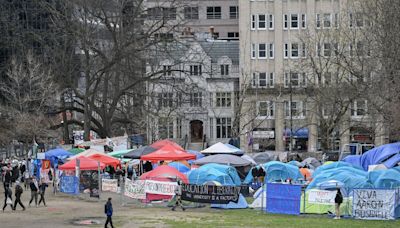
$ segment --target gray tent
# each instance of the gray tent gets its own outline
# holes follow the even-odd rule
[[[216,154],[218,155],[213,155],[202,158],[195,161],[194,164],[201,165],[212,163],[222,164],[229,165],[235,167],[247,166],[251,164],[251,162],[247,160],[240,157],[234,155],[224,154]]]
[[[277,155],[273,155],[267,152],[260,152],[262,153],[257,153],[253,156],[253,160],[258,164],[263,164],[271,161],[275,161],[278,160],[277,157]]]
[[[149,154],[157,150],[157,149],[154,148],[149,146],[143,146],[128,153],[122,156],[125,158],[138,159],[140,159],[141,156]]]
[[[319,162],[316,158],[310,157],[305,159],[301,162],[303,166],[307,166],[305,165],[312,166],[314,168],[316,168],[320,166],[321,166],[320,160]]]

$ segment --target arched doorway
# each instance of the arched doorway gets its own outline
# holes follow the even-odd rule
[[[203,133],[203,122],[199,120],[192,120],[194,121],[190,121],[190,128],[191,142],[200,142],[202,141]]]

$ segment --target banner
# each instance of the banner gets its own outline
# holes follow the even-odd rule
[[[335,203],[335,199],[337,191],[333,191],[321,190],[314,189],[309,191],[308,192],[308,202],[311,203],[315,204],[334,205]]]
[[[50,165],[50,160],[42,160],[42,170],[47,170],[51,168]]]
[[[147,193],[163,195],[169,195],[174,196],[175,194],[175,190],[177,186],[177,183],[175,182],[166,182],[158,181],[146,180],[145,185],[145,192]]]
[[[118,180],[116,179],[102,179],[102,191],[117,192],[118,190]]]
[[[372,189],[355,189],[353,192],[353,216],[358,219],[379,220],[384,220],[395,219],[395,208],[396,194],[396,190]]]
[[[48,174],[50,170],[51,169],[41,169],[40,172],[40,180],[44,181],[45,183],[49,183],[51,182]]]
[[[241,188],[240,186],[222,186],[204,185],[182,184],[182,200],[193,201],[191,202],[207,203],[222,204],[226,204],[230,202],[234,202],[237,203],[239,199],[239,195]]]
[[[77,194],[79,193],[78,188],[79,183],[78,181],[78,177],[74,176],[61,176],[60,181],[60,191],[64,193],[71,194]]]
[[[266,209],[268,213],[286,214],[299,215],[300,213],[301,186],[299,185],[282,184],[268,183],[267,186],[267,194],[266,205],[267,205]]]
[[[125,179],[125,188],[124,195],[131,198],[138,199],[146,199],[146,195],[144,185],[145,187],[145,181],[143,180],[137,180],[133,182],[131,180],[127,179]]]

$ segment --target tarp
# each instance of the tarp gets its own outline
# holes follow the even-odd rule
[[[295,181],[303,178],[302,174],[300,173],[299,168],[293,165],[276,161],[272,161],[261,165],[264,167],[264,168],[266,172],[266,176],[265,180],[266,182],[285,181],[289,178]],[[245,184],[249,184],[253,181],[253,177],[251,171],[252,170],[250,170],[244,181]]]
[[[267,185],[267,197],[266,201],[267,209],[266,207],[268,213],[286,214],[299,215],[300,213],[301,188],[301,186],[299,185],[279,184],[269,183]]]
[[[369,182],[371,182],[375,188],[387,188],[391,189],[400,187],[400,172],[395,169],[389,169],[387,170],[378,170],[372,171],[368,173],[368,178]]]
[[[156,149],[152,147],[148,146],[144,146],[142,147],[141,147],[125,154],[123,156],[124,158],[139,159],[140,159],[141,156],[149,154],[158,149]]]
[[[115,167],[116,169],[117,165],[119,165],[121,164],[120,160],[114,158],[101,154],[94,154],[87,157],[89,158],[98,161],[99,161],[105,164],[105,165],[109,165]]]
[[[73,154],[63,149],[59,148],[51,150],[50,150],[46,152],[45,153],[45,159],[50,160],[53,158],[60,158],[58,159],[68,157],[73,155]]]
[[[59,170],[75,170],[76,164],[76,160],[79,159],[80,163],[80,170],[97,170],[98,168],[98,161],[85,157],[78,157],[80,158],[76,158],[60,166],[59,165]],[[106,165],[105,164],[100,162],[100,169],[104,169]]]
[[[85,151],[85,149],[81,148],[73,148],[67,151],[75,155]]]
[[[350,167],[355,168],[361,170],[362,170],[361,167],[357,166],[353,166],[352,164],[345,162],[340,161],[338,162],[325,162],[324,165],[323,165],[319,167],[314,171],[313,176],[314,177],[318,175],[320,175],[318,174],[327,170],[342,167]]]
[[[172,162],[167,164],[169,165],[167,166],[170,166],[176,169],[180,172],[182,173],[186,173],[186,172],[190,171],[190,168],[184,164],[180,162]]]
[[[140,160],[153,161],[159,161],[163,160],[166,161],[187,160],[191,160],[196,158],[196,156],[192,154],[186,152],[186,151],[178,149],[174,146],[170,144],[168,144],[147,155],[141,156]]]
[[[305,159],[301,162],[303,167],[305,166],[309,166],[311,168],[319,168],[317,167],[321,166],[321,162],[316,159],[317,158],[310,157]]]
[[[211,146],[206,149],[201,151],[201,153],[206,154],[231,154],[242,155],[244,152],[237,148],[229,144],[224,144],[220,142],[217,143]]]
[[[368,151],[361,155],[349,155],[342,160],[355,165],[361,166],[364,170],[368,170],[368,165],[374,165],[384,163],[387,168],[392,168],[400,162],[400,142],[395,143],[387,144],[372,149]]]
[[[145,173],[141,176],[140,177],[141,180],[164,180],[169,179],[174,180],[179,179],[183,181],[185,183],[189,183],[188,180],[188,178],[183,173],[179,172],[176,168],[165,165],[160,165],[162,166],[159,166],[153,170],[149,172]]]
[[[197,169],[191,171],[187,174],[190,184],[202,185],[207,182],[211,181],[215,181],[220,183],[223,185],[230,185],[239,186],[241,183],[239,176],[235,168],[226,165],[216,164],[207,164],[202,166]]]
[[[242,158],[235,155],[225,154],[215,154],[217,155],[213,155],[207,156],[198,160],[194,161],[194,164],[201,165],[212,163],[222,164],[226,165],[235,166],[233,167],[247,166],[251,164],[251,162],[247,160]]]

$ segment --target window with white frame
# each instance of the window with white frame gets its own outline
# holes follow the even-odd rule
[[[361,99],[354,101],[351,111],[351,116],[356,117],[363,116],[367,115],[367,108],[368,108],[367,104],[367,100]]]
[[[289,56],[289,45],[290,44],[286,43],[284,45],[284,58],[288,58]]]
[[[260,72],[258,76],[258,83],[259,87],[266,87],[267,85],[267,73],[265,72]]]
[[[173,68],[169,65],[164,65],[163,68],[163,76],[171,76],[172,75],[172,71],[171,68]]]
[[[198,76],[202,75],[202,66],[200,65],[190,65],[190,75],[194,76]]]
[[[297,14],[291,14],[290,18],[291,24],[290,22],[291,26],[291,29],[298,29],[299,27],[299,15]]]
[[[283,16],[283,27],[285,30],[288,29],[288,20],[289,22],[288,16],[289,15],[285,14]]]
[[[231,107],[231,93],[229,92],[217,92],[216,95],[216,107]]]
[[[190,106],[193,107],[202,107],[202,93],[200,92],[194,92],[196,93],[191,93],[190,96]]]
[[[173,138],[173,119],[169,118],[160,117],[158,120],[158,128],[159,138],[162,139]]]
[[[266,15],[264,14],[259,14],[258,17],[258,29],[261,30],[265,30],[267,25],[266,22]]]
[[[220,71],[221,75],[227,76],[228,74],[229,76],[229,65],[225,64],[221,65],[220,66]]]
[[[184,18],[188,20],[195,20],[199,19],[199,11],[198,7],[185,7],[184,10]]]
[[[273,43],[269,43],[268,45],[269,57],[271,59],[275,58],[274,57],[274,44]]]
[[[221,19],[222,11],[221,12],[221,7],[219,6],[210,6],[212,7],[207,7],[207,19]]]
[[[303,118],[306,116],[305,107],[305,103],[302,101],[284,101],[284,107],[285,117],[288,118],[290,117],[295,118]]]
[[[161,108],[172,107],[173,105],[173,93],[168,93],[168,92],[166,93],[159,93],[158,96],[158,107]]]
[[[274,118],[275,104],[275,102],[271,101],[259,101],[257,106],[258,108],[258,117],[269,118]]]
[[[298,58],[299,56],[299,44],[297,43],[292,43],[291,46],[291,58]]]
[[[251,57],[252,59],[256,59],[257,55],[256,52],[257,54],[257,48],[256,44],[252,43],[254,44],[251,44]]]
[[[304,29],[306,28],[306,14],[301,14],[301,28]]]
[[[268,16],[268,26],[269,30],[273,30],[274,28],[274,15],[270,14]]]
[[[263,59],[265,59],[267,57],[266,52],[267,54],[266,45],[265,43],[262,43],[258,45],[258,58]]]
[[[272,71],[271,73],[270,71],[268,81],[268,86],[271,88],[275,87],[274,86],[275,79],[275,75]]]
[[[326,57],[330,57],[331,55],[332,49],[331,51],[332,47],[331,49],[331,43],[324,43],[323,46],[323,56]]]
[[[230,9],[229,13],[230,17],[230,19],[238,19],[239,17],[239,10],[238,6],[230,6],[229,9]]]
[[[291,72],[286,72],[284,75],[284,86],[285,88],[289,88],[290,86],[293,88],[306,87],[307,83],[307,78],[305,73]]]
[[[232,134],[232,122],[231,118],[216,118],[216,124],[217,138],[231,138]]]
[[[321,28],[321,18],[320,14],[316,14],[316,26],[318,29]]]
[[[275,74],[272,72],[266,73],[268,72],[261,72],[257,73],[253,73],[252,83],[252,87],[255,88],[268,88],[266,87],[273,88],[274,86],[275,78]]]
[[[331,28],[331,14],[329,13],[324,13],[323,16],[323,27],[326,28]]]
[[[251,15],[251,30],[255,30],[256,28],[256,15]]]

